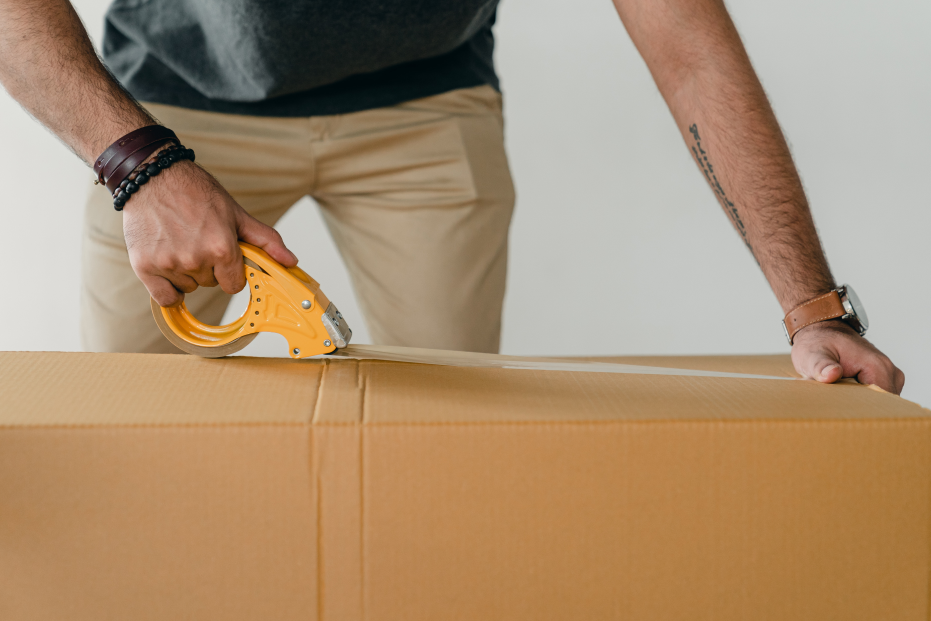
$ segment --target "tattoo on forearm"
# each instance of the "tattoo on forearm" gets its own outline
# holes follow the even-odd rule
[[[753,249],[748,240],[746,230],[735,205],[727,196],[725,191],[715,175],[713,165],[709,160],[706,151],[702,149],[701,140],[698,129],[697,124],[693,124],[688,128],[694,139],[695,144],[691,146],[691,150],[697,162],[723,208],[732,221],[735,227],[741,236],[748,249],[753,253]]]

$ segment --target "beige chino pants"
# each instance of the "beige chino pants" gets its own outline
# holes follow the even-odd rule
[[[514,191],[503,144],[501,96],[488,86],[453,91],[392,107],[341,115],[298,118],[273,118],[219,114],[148,103],[147,108],[197,154],[197,162],[214,175],[247,212],[272,226],[296,201],[309,194],[320,205],[327,226],[347,266],[375,344],[490,352],[498,351],[506,271],[509,226],[514,202]],[[81,320],[83,344],[87,350],[118,352],[178,352],[160,333],[150,314],[148,293],[131,268],[123,234],[121,214],[114,212],[109,194],[99,187],[92,189],[86,208],[83,250]],[[231,298],[216,286],[186,295],[187,305],[200,320],[218,325]],[[304,257],[300,265],[313,276],[313,257]]]

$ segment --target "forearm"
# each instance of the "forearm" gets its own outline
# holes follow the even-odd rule
[[[820,243],[802,186],[784,138],[760,86],[753,77],[742,84],[720,74],[717,67],[698,72],[670,98],[670,107],[691,153],[717,199],[759,264],[785,312],[834,287],[834,282]]]
[[[115,139],[135,129],[153,123],[152,119],[114,80],[100,61],[77,14],[67,0],[0,0],[0,81],[14,99],[89,164]]]
[[[785,311],[835,286],[822,250],[798,174],[774,114],[723,4],[715,0],[667,0],[655,3],[617,2],[620,13],[645,59],[694,159],[728,217],[756,258]]]

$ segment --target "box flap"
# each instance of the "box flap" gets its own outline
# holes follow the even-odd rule
[[[811,381],[786,381],[754,379],[597,373],[441,366],[366,360],[328,360],[314,419],[314,423],[407,423],[576,421],[775,420],[838,420],[912,418],[931,418],[931,412],[896,396],[854,383],[826,385]]]
[[[214,360],[181,355],[35,352],[0,352],[0,426],[203,424],[230,423],[306,423],[310,421],[319,388],[323,365],[319,362],[295,363],[291,360],[238,357]]]
[[[0,353],[0,426],[108,425],[307,424],[450,423],[556,421],[767,420],[820,420],[928,418],[931,413],[898,397],[853,384],[827,385],[804,381],[602,373],[430,365],[370,360],[323,359],[302,361],[240,357],[212,360],[175,355],[56,353]],[[686,365],[690,360],[677,358],[673,364]]]

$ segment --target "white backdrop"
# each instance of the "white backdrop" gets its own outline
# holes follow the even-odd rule
[[[497,62],[505,96],[508,147],[518,192],[504,324],[503,354],[581,354],[770,353],[788,351],[779,323],[781,312],[766,283],[693,165],[661,98],[608,0],[504,0],[499,14]],[[837,279],[855,285],[871,316],[870,338],[907,372],[906,397],[931,407],[931,332],[925,310],[929,307],[931,158],[927,143],[931,130],[931,40],[925,30],[931,19],[931,3],[921,0],[879,4],[860,0],[787,0],[778,3],[732,0],[729,6],[791,144]],[[0,91],[0,198],[5,265],[0,321],[0,350],[79,350],[78,311],[81,210],[91,172]],[[290,246],[348,318],[360,343],[368,337],[343,267],[313,205],[305,199],[278,226]],[[80,0],[75,5],[98,42],[106,1]],[[243,353],[284,355],[284,347],[271,336],[259,339]]]

